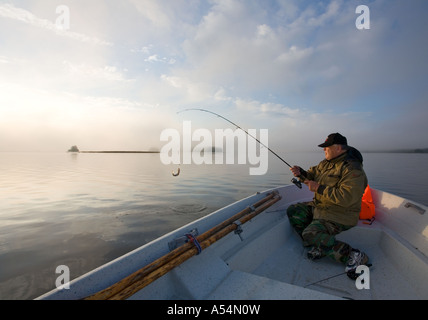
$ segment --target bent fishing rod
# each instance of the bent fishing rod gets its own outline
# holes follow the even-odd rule
[[[226,121],[234,126],[238,129],[242,130],[245,134],[252,138],[262,146],[264,147],[290,168],[292,168],[293,167],[275,152],[274,151],[264,144],[258,139],[249,133],[240,126],[228,119],[224,117],[219,114],[212,111],[200,108],[189,108],[191,109],[187,109],[177,112],[177,114],[190,111],[197,111],[209,113],[218,117]],[[299,188],[302,189],[302,182],[295,178],[294,178],[290,181],[294,184]]]

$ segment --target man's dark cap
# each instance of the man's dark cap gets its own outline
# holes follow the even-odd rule
[[[328,136],[329,137],[325,140],[326,141],[318,146],[322,148],[323,148],[331,146],[335,144],[342,145],[347,145],[347,139],[339,133],[333,133]]]

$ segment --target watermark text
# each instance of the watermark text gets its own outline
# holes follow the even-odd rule
[[[66,290],[70,289],[70,283],[69,285],[70,279],[70,271],[69,267],[64,265],[61,265],[56,268],[56,274],[60,274],[61,275],[57,277],[55,284],[57,289],[60,290],[66,289]]]
[[[60,5],[56,7],[56,14],[59,15],[56,19],[55,24],[56,28],[60,30],[65,31],[70,29],[70,10],[68,6],[64,5]]]
[[[356,272],[358,274],[360,274],[356,280],[355,284],[357,289],[360,290],[364,290],[362,289],[369,290],[370,288],[370,271],[368,266],[364,265],[361,265],[357,267]]]
[[[268,129],[261,129],[258,135],[256,129],[250,129],[246,132],[239,129],[234,130],[230,129],[216,129],[213,135],[209,129],[199,129],[192,131],[191,121],[184,121],[183,126],[182,133],[175,129],[167,129],[163,130],[160,137],[160,141],[167,142],[162,148],[160,155],[162,163],[166,165],[173,164],[177,165],[184,164],[195,164],[199,165],[206,164],[249,164],[253,166],[249,170],[250,175],[263,175],[267,173],[268,167]],[[258,137],[259,143],[254,139]]]
[[[364,5],[359,5],[356,9],[355,13],[358,14],[360,14],[361,15],[357,17],[355,24],[357,29],[359,30],[370,29],[370,10],[368,6]]]

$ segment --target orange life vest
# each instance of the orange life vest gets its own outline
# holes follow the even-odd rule
[[[373,202],[372,197],[371,190],[369,186],[368,185],[363,196],[361,205],[360,218],[362,220],[371,220],[375,215],[375,206]]]

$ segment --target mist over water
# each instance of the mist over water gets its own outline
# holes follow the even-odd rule
[[[269,154],[269,170],[265,176],[250,176],[249,171],[250,165],[180,165],[181,173],[177,178],[170,173],[177,170],[177,165],[162,165],[159,154],[83,154],[61,153],[0,153],[0,192],[2,199],[0,203],[0,299],[32,299],[54,288],[57,275],[54,270],[60,265],[68,265],[73,279],[158,237],[233,202],[261,191],[290,183],[292,177],[288,167],[273,156]],[[370,153],[364,155],[364,167],[372,187],[396,194],[424,204],[428,204],[427,166],[428,154],[384,154]],[[324,156],[322,152],[304,153],[280,153],[289,163],[299,165],[306,169],[322,160]]]

